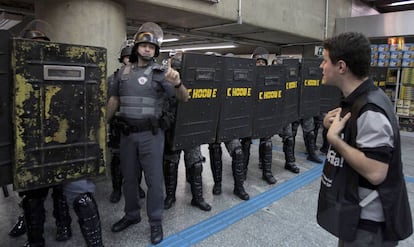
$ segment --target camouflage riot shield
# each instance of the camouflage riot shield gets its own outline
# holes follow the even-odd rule
[[[11,184],[13,180],[12,173],[12,158],[13,140],[11,132],[12,127],[11,116],[11,89],[12,85],[10,69],[10,42],[11,34],[6,30],[0,30],[0,127],[1,125],[0,134],[0,186]]]
[[[300,93],[298,80],[299,80],[299,59],[283,59],[283,63],[286,67],[286,78],[284,98],[284,105],[283,114],[285,118],[286,123],[290,123],[299,120],[299,105],[298,107]]]
[[[217,132],[217,142],[223,142],[232,140],[238,138],[248,137],[252,136],[253,104],[253,89],[256,71],[255,60],[251,59],[231,57],[223,57],[224,61],[224,70],[223,89],[221,93],[221,102],[219,122]]]
[[[311,117],[320,115],[320,87],[322,76],[322,72],[319,67],[322,60],[318,58],[303,58],[301,65],[301,79],[299,103],[299,115],[300,119],[305,119]]]
[[[187,88],[189,93],[189,98],[188,102],[178,102],[172,149],[177,150],[194,147],[202,144],[215,142],[219,111],[219,93],[221,90],[223,67],[223,61],[220,57],[197,54],[185,53],[183,55],[181,69],[181,80]]]
[[[340,101],[342,97],[342,93],[341,92],[337,87],[328,85],[322,84],[320,88],[320,113],[326,113],[331,110],[339,106]]]
[[[22,39],[13,39],[12,54],[12,63],[14,87],[13,110],[14,134],[15,138],[14,155],[14,185],[16,190],[20,191],[58,184],[64,182],[84,178],[105,175],[106,136],[105,121],[106,87],[106,49],[95,47],[55,43]]]
[[[257,66],[256,85],[254,92],[254,108],[253,115],[254,113],[253,130],[253,138],[269,137],[275,135],[279,129],[283,128],[286,124],[283,108],[284,110],[284,102],[286,79],[286,65],[273,65],[271,66]]]

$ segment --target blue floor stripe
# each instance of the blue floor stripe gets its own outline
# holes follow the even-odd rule
[[[212,235],[223,230],[229,226],[265,207],[308,184],[320,177],[323,166],[319,165],[314,168],[295,177],[254,197],[247,201],[238,204],[210,218],[185,229],[175,234],[169,236],[157,246],[190,246],[195,243],[199,242]]]
[[[414,183],[414,177],[405,176],[405,179],[407,182]]]

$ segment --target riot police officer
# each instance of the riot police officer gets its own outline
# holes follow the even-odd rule
[[[19,216],[19,220],[10,232],[9,235],[14,236],[21,234],[27,233],[28,240],[25,246],[44,246],[43,231],[45,216],[43,203],[47,196],[50,187],[52,188],[53,208],[54,206],[53,215],[56,220],[57,231],[56,236],[56,241],[65,241],[71,238],[72,234],[71,229],[71,219],[67,202],[63,192],[62,185],[57,185],[55,186],[26,191],[19,194],[23,195],[22,205],[24,213],[24,217]],[[32,22],[23,32],[22,38],[46,41],[51,41],[44,32],[34,29],[30,25],[36,26],[36,22]]]
[[[300,171],[299,167],[297,167],[295,158],[294,147],[295,140],[292,131],[292,124],[290,123],[281,129],[279,136],[282,138],[284,157],[285,155],[285,162],[284,169],[285,169],[293,173],[299,173]],[[283,59],[279,57],[275,57],[277,58],[272,61],[272,64],[282,64]]]
[[[120,130],[116,123],[118,118],[115,116],[109,124],[109,141],[108,145],[111,150],[111,174],[112,186],[113,190],[110,195],[110,202],[115,203],[119,202],[122,194],[121,189],[123,180],[120,167],[119,147],[120,139]],[[123,46],[120,53],[119,62],[124,65],[129,64],[129,58],[131,54],[133,43],[131,44],[130,40],[127,40]],[[112,86],[115,77],[119,70],[119,69],[107,79],[108,83],[108,89]],[[139,194],[140,198],[145,198],[145,193],[143,189],[139,185]]]
[[[262,178],[269,184],[274,184],[278,181],[274,177],[271,170],[272,164],[272,143],[271,136],[260,138],[259,151],[259,166],[262,170]],[[268,56],[269,52],[265,48],[261,47],[257,47],[252,54],[252,58],[256,60],[256,66],[268,66]],[[251,138],[242,138],[241,144],[243,149],[244,157],[244,166],[245,178],[247,175],[248,166],[250,155]]]
[[[232,158],[232,171],[234,182],[234,186],[233,193],[241,199],[244,200],[248,200],[250,198],[243,185],[245,179],[244,162],[243,164],[244,159],[242,147],[241,143],[239,139],[234,139],[224,143],[228,152]],[[222,193],[222,189],[221,185],[222,179],[222,154],[221,143],[210,143],[209,145],[210,165],[213,176],[214,184],[212,191],[213,195],[218,195]],[[210,55],[221,56],[221,54],[213,52],[206,52],[205,55]],[[224,56],[235,56],[230,53]]]
[[[313,116],[305,118],[297,120],[299,121],[294,121],[292,124],[292,128],[293,140],[296,140],[295,139],[297,131],[299,124],[301,124],[307,155],[307,160],[317,163],[322,163],[322,161],[318,156],[316,153],[316,138],[314,130],[315,129],[314,118]],[[295,145],[295,141],[294,141],[293,145]]]
[[[52,196],[54,199],[54,215],[56,219],[58,230],[56,238],[59,242],[71,238],[71,220],[67,202],[73,205],[74,210],[78,217],[78,222],[80,226],[82,234],[88,247],[92,246],[97,247],[103,246],[102,242],[101,229],[99,215],[97,206],[92,194],[95,188],[93,183],[85,179],[67,183],[62,185],[54,186]],[[44,201],[48,193],[49,187],[39,189],[29,190],[22,193],[24,196],[22,203],[25,217],[28,240],[25,247],[40,247],[46,245],[43,236],[45,217]],[[37,20],[32,23],[28,23],[30,28],[25,29],[23,37],[27,38],[50,41],[44,32],[34,28]]]
[[[164,157],[163,164],[166,194],[166,197],[164,201],[164,209],[170,209],[176,200],[175,194],[177,185],[178,169],[181,151],[184,151],[184,160],[186,171],[186,180],[190,183],[192,195],[191,205],[195,206],[204,211],[211,211],[211,206],[207,203],[206,203],[203,197],[202,170],[203,170],[203,157],[201,153],[200,146],[189,148],[182,150],[173,150],[172,147],[173,132],[177,105],[178,104],[174,97],[166,102],[163,117],[162,117],[166,126],[165,138]],[[178,71],[180,71],[182,53],[176,53],[171,59],[171,66]]]
[[[139,199],[137,195],[139,171],[143,170],[147,187],[147,211],[151,232],[151,243],[156,244],[162,241],[163,237],[162,223],[163,209],[163,178],[162,159],[164,144],[164,131],[160,129],[159,120],[162,113],[162,105],[166,94],[172,97],[175,93],[178,100],[188,100],[188,92],[181,82],[178,72],[171,68],[171,63],[166,69],[155,63],[154,57],[158,57],[163,36],[162,29],[155,23],[147,22],[140,27],[134,38],[135,43],[130,58],[131,64],[122,67],[109,94],[108,109],[108,119],[111,119],[119,106],[119,114],[123,121],[123,127],[120,145],[121,170],[124,178],[123,189],[125,201],[125,216],[111,227],[113,232],[120,232],[128,227],[141,221]]]

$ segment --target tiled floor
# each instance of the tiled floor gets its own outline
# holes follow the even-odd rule
[[[275,185],[269,185],[261,179],[261,171],[258,167],[258,146],[256,142],[252,146],[248,178],[245,184],[247,192],[251,195],[251,200],[244,202],[232,194],[233,186],[233,180],[231,174],[231,160],[228,154],[223,150],[223,195],[213,196],[211,192],[213,183],[209,162],[208,149],[206,145],[202,146],[202,151],[207,160],[204,166],[203,177],[205,200],[212,205],[212,211],[204,212],[190,205],[191,198],[190,187],[185,181],[184,166],[181,161],[180,165],[176,204],[164,213],[164,240],[159,246],[198,246],[203,247],[230,246],[336,246],[337,239],[316,224],[316,205],[320,181],[321,165],[307,161],[304,152],[304,144],[301,136],[297,137],[296,155],[297,163],[301,170],[301,174],[293,174],[283,169],[284,157],[281,148],[281,139],[275,135],[273,139],[274,148],[273,155],[273,172],[278,181]],[[142,203],[142,222],[119,233],[110,232],[111,225],[123,216],[123,198],[119,204],[110,204],[108,199],[111,188],[109,180],[97,181],[97,192],[95,196],[98,203],[102,222],[104,243],[106,247],[119,246],[150,246],[149,231],[145,210],[145,203]],[[1,247],[9,247],[22,246],[26,240],[25,236],[14,239],[8,236],[8,231],[14,223],[21,210],[17,205],[20,199],[13,191],[8,199],[0,195],[0,218],[1,226],[0,231]],[[73,220],[72,224],[73,236],[69,241],[63,243],[54,241],[55,229],[52,213],[51,200],[49,197],[46,204],[47,212],[47,221],[45,227],[45,236],[48,246],[85,246],[77,223],[75,214],[71,212]],[[414,138],[402,136],[404,168],[412,210],[414,213]],[[414,237],[410,236],[407,240],[400,242],[400,246],[414,246]]]

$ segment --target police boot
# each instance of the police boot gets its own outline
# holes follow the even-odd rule
[[[258,165],[259,169],[263,169],[263,162],[264,164],[263,157],[265,156],[264,151],[265,151],[264,149],[264,145],[262,145],[262,139],[260,139],[259,150],[259,163]]]
[[[195,206],[204,211],[209,211],[211,210],[211,206],[207,203],[205,202],[203,197],[202,182],[202,171],[203,167],[201,162],[196,162],[198,163],[193,164],[191,168],[189,169],[191,173],[191,181],[190,179],[191,189],[192,195],[193,197],[191,201],[191,205]]]
[[[185,167],[185,172],[186,182],[190,184],[191,184],[191,173],[190,168]]]
[[[97,205],[91,193],[83,193],[76,197],[73,203],[73,207],[78,217],[78,222],[80,226],[81,231],[87,246],[90,247],[103,247],[102,237],[101,232],[101,226],[99,214]]]
[[[300,171],[300,169],[296,166],[295,161],[294,147],[294,143],[293,138],[288,138],[283,141],[283,150],[285,157],[285,164],[284,168],[294,173],[299,173]]]
[[[65,195],[64,197],[62,186],[57,186],[53,188],[52,196],[53,200],[53,216],[55,217],[57,230],[56,235],[56,240],[59,241],[65,241],[71,238],[72,234],[71,229],[71,217],[69,212],[69,208],[66,199]]]
[[[269,184],[274,184],[278,181],[274,178],[271,168],[272,164],[272,144],[271,140],[267,140],[260,143],[259,150],[261,149],[263,151],[258,153],[260,154],[258,155],[262,154],[261,161],[262,159],[262,179],[263,179]]]
[[[214,184],[212,192],[214,195],[218,195],[222,193],[221,183],[222,181],[222,151],[221,147],[219,143],[209,144],[210,164],[211,169],[213,176]]]
[[[173,203],[177,200],[175,196],[177,184],[178,168],[178,163],[170,162],[172,161],[165,160],[164,163],[164,178],[166,193],[166,197],[164,201],[164,209],[168,209],[172,207]]]
[[[322,132],[322,136],[323,140],[322,147],[320,148],[320,152],[325,153],[323,154],[327,154],[329,147],[329,143],[328,143],[326,135],[327,135],[327,130],[325,127]]]
[[[118,154],[113,154],[111,162],[111,174],[113,191],[112,192],[109,199],[111,203],[116,203],[120,201],[122,192],[122,176],[120,166],[120,159]]]
[[[321,126],[320,122],[314,121],[314,132],[313,130],[314,134],[315,150],[318,149],[317,145],[317,141],[319,130]]]
[[[242,150],[243,154],[243,178],[244,182],[247,178],[247,175],[248,167],[250,156],[251,138],[243,138],[241,141]],[[259,159],[259,167],[261,166],[260,161]],[[259,151],[260,153],[260,150]]]
[[[249,196],[247,192],[245,190],[243,186],[243,184],[245,180],[244,173],[243,154],[242,149],[238,148],[233,152],[232,159],[232,169],[234,181],[234,189],[233,193],[243,200],[249,200]]]
[[[138,187],[139,191],[139,196],[141,199],[145,198],[146,194],[145,192],[139,184],[139,189]]]
[[[23,200],[23,205],[24,214],[27,226],[27,237],[28,239],[24,246],[27,247],[41,247],[45,246],[45,242],[43,236],[44,229],[45,215],[44,202],[45,198],[29,198],[25,197]]]
[[[307,160],[318,163],[322,163],[322,160],[316,155],[315,150],[316,150],[314,134],[313,132],[308,132],[310,133],[305,133],[304,139],[307,152],[308,153]]]
[[[18,216],[18,220],[17,221],[11,230],[10,229],[9,236],[14,237],[18,237],[26,233],[26,224],[24,214],[22,214]]]

